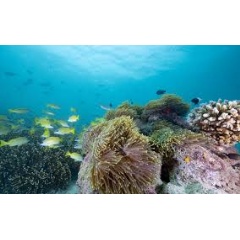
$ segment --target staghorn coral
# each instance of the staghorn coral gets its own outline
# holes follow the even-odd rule
[[[141,118],[145,121],[150,122],[156,121],[160,119],[166,119],[174,121],[176,118],[176,121],[180,121],[178,117],[184,117],[188,112],[190,108],[189,104],[185,103],[181,98],[174,94],[167,94],[165,95],[159,99],[150,101],[144,108]]]
[[[102,193],[143,193],[154,192],[155,185],[159,182],[159,178],[161,166],[160,156],[150,149],[148,138],[139,133],[132,119],[127,116],[121,116],[100,124],[90,129],[86,134],[87,136],[84,137],[87,142],[84,147],[87,154],[80,169],[78,183],[81,193],[89,193],[93,192]]]
[[[142,112],[142,107],[137,105],[132,105],[128,102],[123,102],[123,103],[116,108],[116,109],[108,111],[105,116],[105,119],[108,120],[114,119],[114,118],[122,116],[129,116],[134,119],[138,119]]]
[[[220,145],[232,145],[240,141],[240,101],[233,101],[223,100],[219,99],[218,101],[210,101],[209,103],[201,105],[199,108],[195,108],[188,116],[188,121],[190,125],[201,131],[205,133],[216,141]]]
[[[28,193],[44,193],[55,192],[59,190],[64,189],[69,185],[70,181],[76,179],[79,167],[79,163],[74,162],[72,159],[65,157],[66,150],[61,148],[44,148],[40,146],[42,132],[40,131],[31,136],[26,132],[21,133],[23,136],[27,136],[30,141],[26,144],[18,147],[13,147],[5,146],[0,148],[0,193],[8,193],[12,194],[21,193],[21,194]],[[4,138],[7,140],[16,136],[13,134],[9,134]]]

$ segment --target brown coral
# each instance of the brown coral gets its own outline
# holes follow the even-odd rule
[[[159,179],[161,164],[159,155],[151,150],[149,145],[148,138],[139,133],[133,121],[130,117],[122,116],[98,125],[91,129],[90,136],[85,137],[87,138],[90,145],[86,146],[87,150],[86,162],[82,166],[79,173],[79,179],[78,183],[82,189],[86,189],[85,185],[89,185],[90,180],[92,189],[100,193],[145,193],[156,186]],[[92,134],[95,130],[98,134]]]

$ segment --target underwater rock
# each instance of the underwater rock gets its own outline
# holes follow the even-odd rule
[[[240,169],[238,161],[231,159],[225,154],[230,150],[226,148],[222,149],[218,149],[218,146],[211,144],[205,144],[196,143],[192,144],[189,144],[182,146],[176,148],[173,160],[174,164],[170,172],[170,182],[163,187],[162,193],[240,193]]]

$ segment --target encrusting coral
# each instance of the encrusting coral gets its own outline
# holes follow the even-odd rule
[[[236,193],[240,193],[240,172],[239,161],[230,158],[231,155],[237,155],[234,148],[220,147],[216,149],[216,145],[202,142],[203,143],[190,143],[177,147],[176,147],[174,155],[174,165],[169,173],[170,177],[170,182],[163,187],[163,193]]]
[[[209,103],[201,105],[200,107],[196,108],[189,114],[188,119],[189,124],[199,130],[205,133],[209,136],[213,138],[219,145],[230,145],[234,144],[240,140],[240,101],[217,100],[219,101],[210,101]]]
[[[144,193],[155,192],[155,187],[159,182],[161,163],[160,155],[150,149],[149,138],[139,133],[132,119],[128,116],[121,116],[105,122],[91,128],[86,132],[84,149],[85,147],[86,156],[80,168],[78,182],[80,193],[89,193],[93,192],[100,193]]]

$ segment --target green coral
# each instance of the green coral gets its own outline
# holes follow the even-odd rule
[[[184,116],[188,113],[190,109],[190,105],[189,104],[184,102],[182,98],[174,94],[167,94],[165,95],[159,99],[150,101],[144,108],[144,112],[146,115],[149,111],[152,115],[153,112],[158,112],[163,114],[167,114],[174,113],[178,115],[179,116]]]
[[[118,117],[124,116],[128,116],[134,119],[138,118],[141,114],[143,110],[143,108],[141,106],[137,105],[131,105],[128,101],[124,102],[115,109],[110,110],[107,112],[105,116],[106,120],[110,120],[115,118]]]
[[[86,152],[88,153],[79,174],[79,185],[84,184],[88,178],[94,191],[101,193],[144,193],[158,182],[161,165],[160,155],[150,149],[149,141],[148,137],[140,134],[132,119],[128,116],[121,116],[105,122],[93,127],[87,132],[85,138],[88,143],[84,147]],[[84,185],[80,188],[84,189]]]

